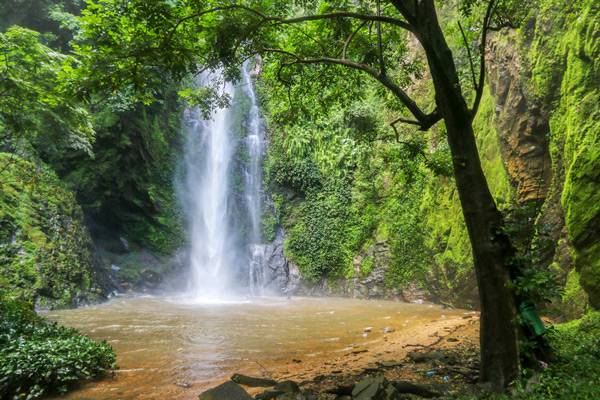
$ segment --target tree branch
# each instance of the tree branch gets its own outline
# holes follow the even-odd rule
[[[415,2],[410,6],[415,8],[411,11],[408,6],[404,4],[404,0],[390,0],[390,2],[403,16],[409,22],[416,17],[416,15],[418,7],[418,2],[415,0]]]
[[[357,29],[350,34],[344,45],[342,55],[342,60],[346,60],[347,49],[349,45],[354,37],[369,21],[364,21]]]
[[[487,37],[492,14],[496,5],[496,0],[490,0],[483,23],[482,37],[479,50],[480,52],[480,68],[479,81],[477,87],[475,100],[472,109],[470,110],[471,118],[474,118],[479,108],[482,99],[485,80],[486,68],[485,57],[487,42]]]
[[[475,69],[473,61],[472,54],[467,38],[461,23],[458,21],[458,25],[460,29],[461,33],[465,46],[467,50],[470,66],[474,88],[475,91],[478,91],[478,83],[476,77]]]
[[[349,60],[324,57],[305,59],[291,52],[280,49],[263,47],[260,51],[264,52],[281,54],[293,58],[293,61],[289,62],[288,65],[297,64],[317,64],[322,63],[342,65],[354,69],[362,71],[370,75],[376,79],[396,95],[418,122],[421,130],[427,130],[441,119],[437,110],[430,114],[425,114],[400,86],[396,85],[390,78],[368,65]]]
[[[383,56],[382,48],[381,31],[381,23],[379,20],[377,23],[377,39],[379,58],[381,74],[386,75],[386,70],[384,61]],[[377,0],[377,14],[379,17],[381,13],[380,4],[380,0]]]
[[[370,15],[352,12],[338,12],[310,15],[287,19],[282,17],[272,16],[263,13],[248,6],[240,5],[231,5],[229,6],[217,7],[191,14],[185,17],[180,18],[174,25],[166,39],[165,42],[169,42],[182,23],[191,19],[197,18],[210,13],[214,13],[222,11],[241,10],[254,14],[262,19],[261,23],[271,22],[275,22],[279,24],[292,24],[301,22],[321,20],[341,18],[353,18],[364,21],[377,21],[395,25],[412,32],[411,26],[406,22],[400,19],[384,16]]]

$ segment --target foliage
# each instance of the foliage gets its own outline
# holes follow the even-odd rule
[[[106,230],[116,237],[124,237],[131,243],[165,254],[170,253],[184,243],[183,218],[175,190],[174,181],[183,145],[182,135],[183,103],[177,93],[182,85],[168,81],[160,88],[159,101],[147,106],[134,101],[129,97],[118,97],[115,93],[101,109],[94,112],[93,121],[97,131],[97,139],[93,146],[94,160],[77,154],[65,153],[64,149],[54,146],[41,147],[38,143],[34,143],[41,157],[56,170],[58,175],[73,188],[83,209],[93,226],[100,225],[91,232],[102,246]]]
[[[307,279],[316,281],[323,276],[343,276],[347,271],[352,254],[346,242],[350,227],[356,223],[350,210],[351,199],[348,183],[341,180],[332,180],[325,185],[321,191],[310,191],[307,195],[306,201],[299,207],[297,215],[299,219],[294,227],[289,231],[285,249],[288,255],[297,262],[303,276]]]
[[[367,278],[373,269],[375,265],[375,261],[373,256],[368,256],[364,258],[363,258],[360,264],[359,279],[363,279]]]
[[[600,335],[600,312],[591,312],[577,320],[557,326],[548,333],[547,337],[556,357],[556,362],[540,372],[536,371],[525,371],[524,378],[514,383],[511,396],[482,394],[481,398],[500,400],[514,399],[531,400],[557,400],[561,399],[584,400],[600,397]],[[531,383],[526,382],[531,379]]]
[[[0,299],[0,399],[33,399],[53,391],[65,392],[70,384],[81,379],[99,376],[110,370],[115,368],[115,352],[106,342],[98,343],[72,329],[60,327],[55,323],[49,323],[35,313],[31,304],[18,300]]]
[[[534,202],[530,202],[523,204],[512,203],[504,209],[506,225],[502,230],[511,237],[511,243],[515,246],[516,253],[511,262],[515,270],[516,276],[511,283],[517,296],[538,304],[548,303],[560,295],[560,289],[561,285],[557,278],[556,273],[542,262],[541,257],[556,245],[550,237],[551,228],[550,224],[540,225],[536,224],[536,220],[540,215],[539,205]]]
[[[39,33],[15,26],[0,34],[0,139],[5,146],[7,139],[17,143],[20,138],[42,136],[46,142],[60,142],[75,150],[82,150],[91,155],[91,144],[94,133],[88,112],[75,101],[70,89],[70,73],[75,59],[61,54],[39,43]]]
[[[78,302],[97,299],[100,291],[93,270],[93,259],[91,253],[91,240],[83,221],[83,215],[72,194],[45,165],[33,165],[14,154],[0,153],[0,165],[5,166],[0,173],[0,292],[4,291],[6,296],[12,296],[34,302],[40,306],[58,307],[75,306]]]
[[[266,213],[261,219],[261,233],[262,239],[264,243],[269,243],[273,241],[277,232],[279,224],[279,219],[271,213]]]
[[[14,25],[26,28],[40,33],[40,41],[45,45],[54,49],[58,49],[65,54],[69,48],[69,42],[72,38],[71,30],[62,25],[68,23],[69,15],[77,14],[79,10],[84,4],[84,0],[4,0],[0,5],[0,31],[4,31]]]

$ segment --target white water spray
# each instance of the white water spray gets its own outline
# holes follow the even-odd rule
[[[250,225],[246,243],[240,243],[239,225],[234,223],[232,212],[235,201],[231,187],[232,166],[237,140],[232,133],[230,123],[234,116],[232,109],[218,109],[213,112],[210,119],[204,120],[197,111],[191,111],[187,145],[185,151],[186,185],[183,197],[188,209],[190,238],[190,270],[189,293],[199,301],[208,302],[242,294],[237,291],[242,287],[248,287],[253,296],[264,296],[264,255],[266,246],[262,244],[261,229],[261,219],[263,199],[262,182],[262,162],[266,140],[251,77],[246,64],[242,70],[243,81],[242,85],[243,91],[250,101],[249,115],[245,116],[246,135],[243,140],[248,151],[249,158],[243,166],[244,187],[242,207],[247,215],[246,219]],[[233,97],[234,87],[228,84],[224,90]],[[237,199],[238,210],[241,204]]]
[[[250,250],[249,271],[250,286],[251,294],[255,296],[264,296],[265,279],[264,275],[265,251],[266,246],[263,242],[261,232],[261,225],[262,207],[264,203],[264,198],[262,188],[262,163],[266,141],[263,120],[260,116],[252,79],[248,70],[247,62],[242,70],[243,74],[244,92],[248,97],[251,105],[248,117],[246,144],[249,156],[249,164],[245,172],[245,198],[251,225],[251,233],[248,245]]]
[[[189,284],[191,294],[199,299],[215,299],[227,294],[232,282],[231,266],[235,261],[235,236],[231,229],[231,223],[229,214],[230,198],[230,172],[233,144],[229,127],[229,109],[218,109],[212,112],[211,119],[203,120],[197,111],[192,111],[193,124],[188,134],[188,141],[186,151],[186,190],[189,215],[191,278]],[[224,90],[229,94],[233,95],[233,86],[227,85]]]

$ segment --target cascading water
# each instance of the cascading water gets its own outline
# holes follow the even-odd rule
[[[261,218],[263,198],[262,189],[262,162],[266,140],[251,77],[246,64],[242,70],[242,91],[250,102],[249,114],[242,117],[246,121],[243,141],[248,152],[248,160],[238,165],[243,175],[243,197],[241,208],[231,186],[237,139],[233,135],[230,123],[234,118],[234,109],[220,109],[213,111],[210,119],[203,119],[197,111],[190,111],[188,137],[185,153],[186,182],[183,198],[189,217],[191,279],[188,284],[191,295],[203,301],[211,301],[241,294],[239,288],[248,286],[253,296],[264,296],[264,275],[263,270],[265,247],[261,238]],[[242,236],[239,221],[235,221],[233,209],[237,206],[245,214],[249,232],[244,242],[239,241]],[[229,85],[224,89],[231,97],[234,93],[234,86]]]
[[[218,109],[213,111],[210,119],[202,119],[197,109],[190,112],[191,125],[188,134],[188,141],[185,152],[186,182],[185,198],[189,215],[190,255],[191,279],[189,283],[191,294],[198,298],[209,300],[220,298],[230,290],[233,276],[231,268],[236,259],[235,234],[231,230],[231,224],[229,212],[231,191],[230,186],[230,171],[233,147],[229,126],[230,109]],[[233,86],[227,85],[224,90],[229,94],[233,95]]]
[[[264,124],[260,114],[252,79],[246,62],[242,71],[243,75],[244,91],[250,101],[250,108],[247,123],[247,134],[245,139],[249,157],[249,164],[245,171],[245,199],[250,219],[251,231],[248,244],[250,252],[249,269],[250,286],[251,294],[255,296],[264,296],[264,271],[265,245],[262,240],[261,227],[262,206],[264,202],[264,197],[262,191],[262,164],[266,140],[263,128]]]

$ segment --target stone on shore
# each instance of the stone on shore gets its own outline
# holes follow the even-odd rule
[[[366,379],[363,381],[358,382],[352,391],[352,399],[357,400],[386,400],[387,396],[386,391],[389,385],[389,381],[382,376],[375,377],[377,378]]]
[[[199,400],[253,400],[253,398],[240,386],[234,382],[229,381],[222,384],[214,388],[204,392],[199,395]]]
[[[278,396],[285,394],[287,392],[285,392],[281,390],[265,390],[267,391],[257,394],[255,397],[256,400],[272,400],[278,398]]]
[[[277,384],[274,389],[277,390],[283,391],[283,392],[292,394],[296,393],[300,391],[300,389],[297,383],[293,381],[289,380],[287,380]]]

